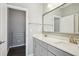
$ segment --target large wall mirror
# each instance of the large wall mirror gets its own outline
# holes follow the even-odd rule
[[[43,23],[43,25],[42,29],[43,27],[43,32],[50,32],[63,33],[72,33],[79,34],[79,3],[65,3],[57,7],[56,8],[49,11],[43,14],[43,21],[42,19]]]

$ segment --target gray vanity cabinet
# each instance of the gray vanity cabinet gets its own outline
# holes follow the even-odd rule
[[[41,46],[40,49],[40,56],[47,56],[47,49],[45,49],[45,48]]]
[[[48,45],[46,45],[48,44],[44,42],[35,38],[33,38],[33,52],[34,56],[55,56],[47,50]]]
[[[47,43],[35,38],[33,38],[33,52],[34,56],[72,56],[72,55],[66,52],[55,47],[48,44]]]
[[[33,52],[34,56],[47,56],[47,50],[44,48],[45,46],[43,48],[42,44],[43,46],[42,42],[35,38],[33,40]]]
[[[40,54],[40,46],[37,40],[35,38],[33,41],[33,52],[34,56],[39,56]]]
[[[36,44],[35,49],[35,53],[34,51],[35,56],[39,56],[40,54],[40,45],[38,44]]]

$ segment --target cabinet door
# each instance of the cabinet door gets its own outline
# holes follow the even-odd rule
[[[35,56],[40,56],[40,45],[38,44],[36,44],[35,51],[34,55],[35,53]]]
[[[48,51],[48,56],[56,56],[54,54]]]
[[[39,56],[40,54],[40,46],[38,42],[36,40],[38,39],[35,39],[34,42],[34,54],[35,56]]]
[[[47,56],[47,49],[43,48],[45,47],[40,46],[40,55],[43,56]]]
[[[39,41],[40,45],[46,49],[47,49],[47,43],[43,42],[44,41]]]
[[[34,53],[34,56],[47,56],[47,49],[45,49],[45,45],[43,48],[40,44],[42,42],[37,39],[34,39],[33,42],[33,47],[34,51],[33,49]]]

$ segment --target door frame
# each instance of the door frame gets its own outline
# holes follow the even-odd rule
[[[26,36],[25,35],[26,43],[26,55],[28,55],[28,10],[25,8],[20,7],[11,5],[7,5],[7,11],[9,7],[10,8],[20,10],[25,12],[26,14],[26,34],[25,32]],[[7,22],[8,20],[8,16],[7,17]],[[8,12],[6,13],[8,14]],[[7,23],[7,25],[8,25],[8,24]],[[8,29],[8,28],[7,27],[7,29]]]

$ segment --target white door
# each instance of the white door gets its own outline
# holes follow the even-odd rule
[[[59,31],[60,27],[60,18],[54,17],[54,32],[59,32],[60,30]]]
[[[8,29],[9,41],[9,45],[12,46],[24,45],[25,43],[25,19],[26,21],[25,16],[25,12],[20,10],[8,8],[9,12],[8,10],[8,16],[9,14],[8,19]]]

